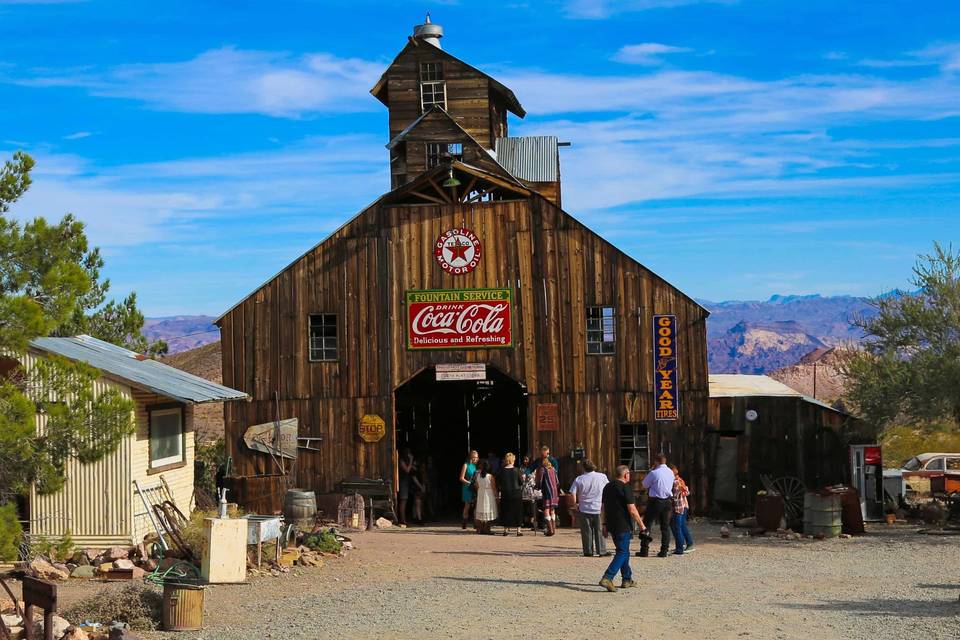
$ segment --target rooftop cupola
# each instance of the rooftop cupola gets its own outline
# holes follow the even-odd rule
[[[414,27],[413,37],[442,49],[440,41],[444,34],[442,26],[431,23],[430,13],[428,11],[424,23]]]

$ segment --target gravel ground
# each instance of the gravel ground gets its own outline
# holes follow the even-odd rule
[[[526,533],[523,538],[472,535],[453,527],[389,530],[354,535],[357,548],[345,558],[331,560],[321,569],[301,569],[280,578],[256,578],[250,585],[213,586],[206,591],[205,632],[145,635],[149,639],[358,638],[488,638],[535,634],[542,624],[557,638],[592,638],[612,633],[631,638],[922,638],[928,640],[960,637],[960,538],[917,535],[912,527],[876,527],[867,537],[821,541],[734,537],[723,540],[716,525],[694,523],[697,552],[683,557],[630,559],[641,588],[607,594],[597,584],[607,560],[580,556],[578,532],[564,529],[553,539]]]

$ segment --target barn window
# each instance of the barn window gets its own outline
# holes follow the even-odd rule
[[[644,423],[624,423],[620,425],[619,438],[619,464],[628,465],[631,471],[648,471],[650,466],[648,426]]]
[[[432,168],[446,161],[453,160],[462,161],[462,143],[428,143],[426,146],[426,164],[427,168]]]
[[[314,361],[336,361],[338,357],[337,330],[337,319],[336,314],[315,314],[310,316],[309,337],[309,360]]]
[[[615,350],[615,323],[614,308],[607,306],[592,306],[586,308],[587,320],[587,354],[613,354]]]
[[[150,469],[154,469],[185,462],[184,453],[184,438],[183,415],[182,407],[178,405],[161,405],[148,409],[149,419],[149,437]]]
[[[422,112],[427,112],[434,104],[446,109],[446,99],[445,84],[442,63],[436,62],[431,63],[421,63],[420,68]]]

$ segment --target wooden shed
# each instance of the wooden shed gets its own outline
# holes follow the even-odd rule
[[[703,479],[702,443],[707,409],[706,309],[560,208],[559,141],[508,137],[507,112],[523,117],[524,111],[512,90],[439,48],[435,38],[412,37],[371,92],[389,108],[391,190],[221,316],[224,384],[250,393],[253,402],[225,404],[227,448],[233,459],[233,495],[249,508],[265,511],[279,508],[285,485],[335,493],[341,481],[355,475],[395,481],[398,451],[405,447],[436,462],[444,491],[456,496],[458,469],[468,451],[534,453],[543,442],[553,449],[564,485],[579,471],[573,454],[580,449],[608,472],[621,462],[646,472],[651,451],[663,450],[689,470],[696,488]],[[293,463],[247,447],[242,437],[251,426],[296,418],[301,444]]]
[[[101,375],[94,383],[94,394],[112,388],[135,403],[135,433],[123,440],[116,451],[95,463],[83,464],[71,459],[66,464],[66,485],[54,494],[42,495],[33,488],[27,498],[25,518],[27,535],[42,538],[61,538],[69,534],[76,545],[98,547],[137,542],[153,530],[145,508],[135,488],[135,480],[144,490],[160,486],[184,513],[189,513],[192,505],[194,478],[194,445],[193,408],[196,404],[246,398],[246,394],[205,380],[104,341],[83,335],[74,337],[37,338],[31,342],[27,352],[20,359],[20,365],[29,371],[37,359],[53,355],[85,363],[99,370]],[[37,415],[38,428],[43,429],[44,416]]]
[[[855,417],[799,392],[764,375],[711,374],[709,378],[710,390],[709,413],[709,476],[711,483],[710,502],[716,511],[752,513],[757,492],[766,488],[765,482],[784,480],[781,484],[809,490],[836,484],[848,484],[850,478],[848,445],[858,441],[864,424]]]

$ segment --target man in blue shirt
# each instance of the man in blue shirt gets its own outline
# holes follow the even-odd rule
[[[657,557],[667,557],[670,541],[670,520],[673,510],[672,504],[673,488],[675,477],[673,472],[666,464],[667,460],[665,455],[661,453],[655,457],[655,466],[644,478],[642,484],[648,493],[648,501],[643,518],[648,531],[652,526],[653,522],[658,522],[661,533],[661,547]],[[649,554],[649,538],[641,538],[641,548],[636,555],[646,558]]]
[[[549,459],[559,478],[560,469],[559,468],[558,460],[550,454],[550,448],[544,444],[540,449],[540,457],[532,462],[531,467],[531,472],[535,472],[542,464],[543,460]]]

